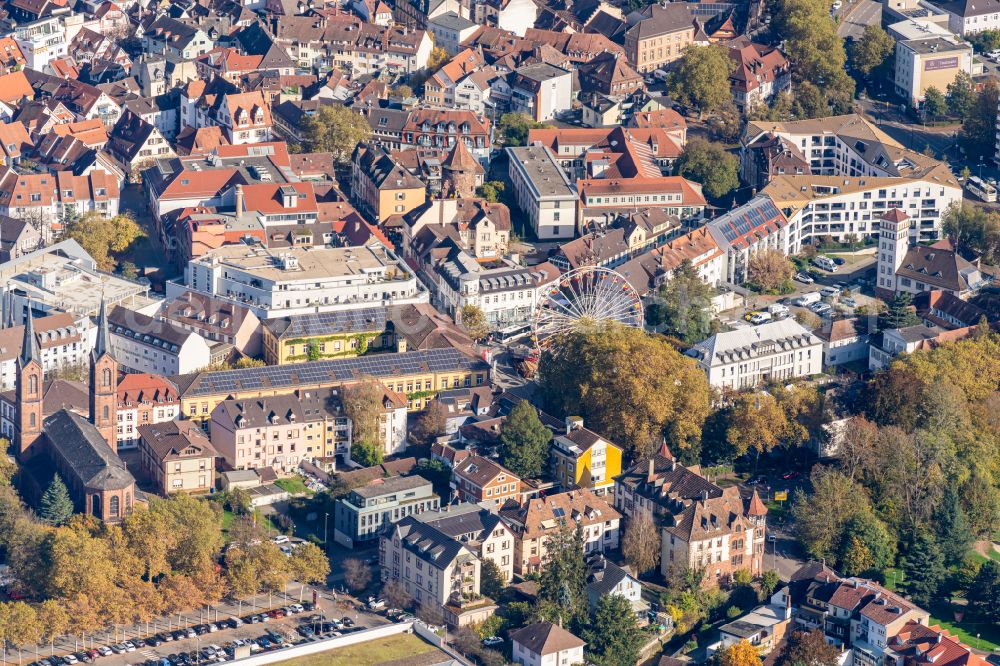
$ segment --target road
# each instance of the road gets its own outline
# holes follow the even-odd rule
[[[838,27],[838,35],[845,39],[859,39],[867,26],[880,24],[882,11],[881,4],[872,0],[855,0],[845,4],[837,14],[842,20]]]

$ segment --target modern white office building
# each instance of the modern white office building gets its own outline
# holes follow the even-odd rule
[[[532,146],[507,148],[509,160],[509,174],[518,207],[527,217],[539,240],[570,240],[576,235],[578,194],[548,147]]]

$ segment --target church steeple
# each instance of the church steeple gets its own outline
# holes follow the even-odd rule
[[[17,360],[16,391],[17,417],[17,450],[19,460],[26,460],[35,454],[38,448],[37,443],[41,437],[43,412],[42,386],[44,374],[41,355],[34,329],[31,305],[29,300],[21,352]]]
[[[100,432],[112,450],[117,451],[117,395],[118,367],[111,348],[106,303],[102,297],[97,326],[97,336],[90,360],[89,392],[90,396],[90,420]]]

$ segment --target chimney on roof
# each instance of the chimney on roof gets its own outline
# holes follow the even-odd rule
[[[655,480],[655,463],[653,458],[651,457],[648,462],[648,466],[647,483],[653,483]]]
[[[702,493],[702,502],[707,504],[707,500],[709,499],[709,494],[708,490],[703,490]]]
[[[785,595],[785,608],[784,615],[785,619],[791,619],[791,605],[790,590],[786,588]]]
[[[242,184],[236,184],[236,199],[235,208],[236,216],[238,217],[242,215],[244,211],[244,197],[243,188]]]

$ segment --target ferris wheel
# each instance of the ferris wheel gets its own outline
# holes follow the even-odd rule
[[[560,276],[559,280],[539,296],[534,315],[534,332],[537,345],[542,348],[556,336],[576,330],[602,327],[612,323],[641,328],[644,321],[642,301],[638,293],[622,275],[610,269],[593,266],[576,268]]]

